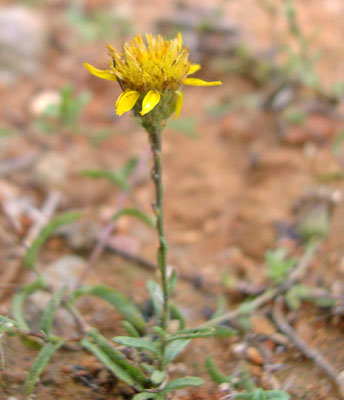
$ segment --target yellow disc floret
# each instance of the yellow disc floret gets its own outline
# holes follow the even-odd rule
[[[116,111],[119,116],[133,108],[138,104],[142,106],[138,109],[141,116],[149,114],[159,103],[162,107],[163,118],[168,117],[174,110],[177,117],[181,109],[183,101],[183,95],[179,88],[184,84],[198,86],[209,86],[220,85],[221,81],[208,82],[195,78],[188,78],[188,75],[195,73],[200,69],[200,65],[191,63],[189,59],[189,53],[187,48],[183,46],[180,32],[175,39],[165,40],[161,35],[155,36],[146,33],[145,40],[139,35],[129,42],[124,43],[121,53],[108,44],[111,59],[108,70],[100,70],[86,63],[84,65],[91,73],[99,78],[118,81],[123,91],[116,103]]]

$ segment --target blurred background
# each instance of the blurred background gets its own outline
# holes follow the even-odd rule
[[[146,300],[145,280],[154,276],[155,232],[131,217],[124,217],[115,225],[108,225],[112,215],[122,207],[134,207],[149,213],[154,190],[150,182],[150,161],[146,135],[131,115],[116,117],[113,106],[121,90],[116,83],[98,79],[87,73],[82,64],[87,62],[102,69],[108,67],[107,42],[120,50],[122,42],[139,33],[160,33],[171,39],[180,31],[195,63],[201,63],[203,68],[196,76],[206,80],[222,80],[222,87],[184,87],[184,106],[179,119],[169,121],[164,136],[167,235],[170,245],[169,263],[178,270],[181,283],[176,296],[190,325],[201,322],[215,311],[218,304],[236,304],[268,284],[266,251],[278,248],[297,258],[307,236],[315,232],[324,238],[319,254],[306,281],[311,287],[321,287],[337,297],[344,296],[344,208],[342,201],[344,170],[344,47],[344,2],[340,0],[125,0],[28,0],[18,1],[1,0],[0,12],[0,314],[8,315],[11,296],[18,287],[33,279],[20,263],[23,253],[46,221],[61,212],[78,209],[84,212],[82,221],[64,228],[46,246],[40,260],[43,273],[55,288],[65,283],[72,288],[81,281],[106,283],[125,292],[141,305]],[[268,387],[280,385],[291,391],[293,399],[338,399],[337,394],[325,378],[318,379],[319,372],[292,349],[278,354],[270,343],[269,353],[274,363],[283,364],[273,382],[264,361],[249,360],[252,375]],[[107,385],[92,381],[93,372],[99,367],[90,355],[66,352],[56,358],[39,388],[38,398],[95,398],[91,383],[100,385],[99,399],[112,398]],[[341,317],[310,306],[291,312],[295,329],[310,345],[324,352],[336,368],[340,369],[344,359]],[[228,375],[242,356],[234,351],[241,338],[192,345],[192,360],[181,360],[177,368],[207,377],[202,366],[205,351],[219,359]],[[8,343],[8,361],[11,371],[6,373],[4,395],[18,395],[18,384],[34,353],[14,341]],[[86,300],[80,306],[89,321],[110,337],[120,332],[118,316],[101,302]],[[32,296],[27,308],[28,319],[34,326],[42,310],[43,298]],[[210,383],[190,398],[201,399],[215,396],[216,389]],[[73,331],[73,323],[62,315],[59,329],[64,333]],[[95,255],[94,250],[106,229],[103,253]],[[74,379],[80,369],[90,374],[89,382]],[[128,398],[121,388],[115,398]]]

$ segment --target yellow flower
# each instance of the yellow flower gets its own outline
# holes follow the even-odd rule
[[[221,81],[208,82],[195,78],[189,78],[188,76],[198,71],[202,66],[190,63],[188,49],[182,45],[182,37],[180,32],[176,38],[168,41],[159,35],[155,37],[151,34],[147,34],[145,40],[139,35],[129,42],[124,43],[122,52],[118,52],[112,46],[108,45],[111,59],[107,70],[100,70],[87,63],[83,64],[90,73],[100,78],[109,80],[118,81],[123,91],[117,100],[115,107],[119,116],[133,108],[143,117],[159,105],[162,118],[167,118],[173,111],[178,116],[181,110],[183,102],[183,93],[179,90],[182,84],[196,86],[210,86],[221,85]]]

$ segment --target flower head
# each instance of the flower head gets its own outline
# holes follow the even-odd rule
[[[100,70],[87,63],[83,65],[94,75],[103,79],[118,81],[123,91],[117,100],[115,107],[118,116],[132,109],[143,117],[155,109],[162,119],[169,117],[174,112],[178,116],[182,107],[183,95],[179,89],[183,84],[197,86],[209,86],[220,85],[221,81],[208,82],[195,78],[187,77],[202,68],[197,64],[192,64],[189,59],[188,49],[182,43],[182,37],[179,32],[177,38],[167,41],[161,35],[155,36],[147,34],[144,40],[140,34],[129,42],[124,43],[121,53],[108,44],[110,56],[109,69],[105,70]]]

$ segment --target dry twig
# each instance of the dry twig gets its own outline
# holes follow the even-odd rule
[[[272,315],[275,322],[280,331],[288,337],[291,343],[293,343],[301,352],[304,355],[309,359],[313,361],[331,380],[335,385],[342,399],[344,399],[344,383],[342,382],[333,366],[324,358],[322,354],[315,349],[309,347],[305,341],[299,337],[289,324],[285,317],[284,317],[282,309],[283,299],[280,297],[276,300]]]

